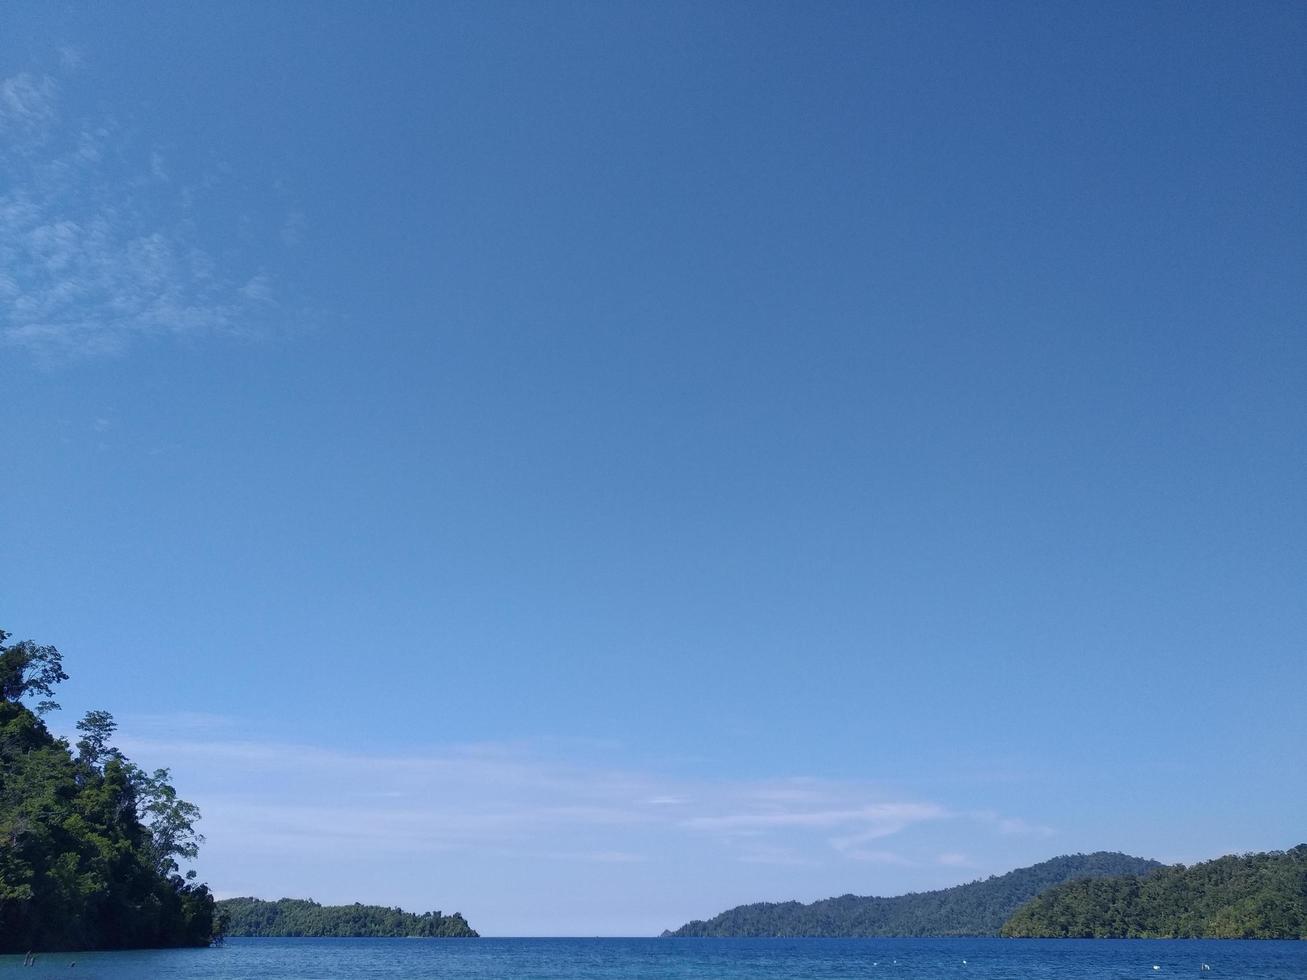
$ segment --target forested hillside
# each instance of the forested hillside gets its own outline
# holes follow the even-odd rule
[[[1042,894],[1018,910],[1003,927],[1002,935],[1015,937],[1188,938],[1282,938],[1307,939],[1307,843],[1288,851],[1228,856],[1187,867],[1179,865],[1162,869],[1144,878],[1131,875],[1068,882]]]
[[[324,906],[312,901],[284,898],[276,902],[244,897],[223,900],[217,903],[220,917],[225,918],[225,931],[228,936],[297,937],[478,937],[459,912],[445,917],[439,911],[420,914],[409,913],[397,908],[364,905]]]
[[[891,897],[863,897],[850,895],[804,904],[796,902],[755,904],[736,907],[706,921],[693,921],[664,936],[782,936],[786,937],[927,936],[994,936],[1014,910],[1047,888],[1078,877],[1147,873],[1159,863],[1114,852],[1098,852],[1060,857],[998,876],[946,889]]]
[[[8,634],[0,630],[0,953],[33,950],[128,948],[208,945],[212,935],[214,902],[205,885],[192,883],[193,872],[183,876],[176,860],[194,858],[201,838],[193,831],[198,809],[178,798],[165,769],[147,775],[108,743],[116,727],[107,711],[90,712],[77,726],[82,736],[74,747],[48,730],[42,716],[59,707],[50,700],[54,686],[66,678],[58,650],[26,641],[5,647]],[[24,702],[41,698],[34,709]]]

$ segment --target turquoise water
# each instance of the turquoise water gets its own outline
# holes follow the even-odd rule
[[[656,980],[731,980],[780,978],[910,980],[1120,980],[1185,976],[1211,980],[1307,980],[1307,942],[1020,940],[969,939],[767,940],[677,939],[491,939],[469,940],[235,939],[218,949],[76,954],[42,954],[35,968],[23,969],[21,956],[0,957],[0,975],[18,971],[26,978],[69,976],[69,963],[76,961],[76,976],[86,980],[314,980],[389,978],[425,980],[486,980],[493,977],[527,980]]]

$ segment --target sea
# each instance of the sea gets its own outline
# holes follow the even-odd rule
[[[1206,980],[1307,980],[1307,941],[900,939],[481,939],[229,939],[223,946],[210,949],[40,954],[33,967],[23,967],[23,956],[0,956],[0,975],[117,980],[398,980],[490,980],[497,977],[542,980],[842,980],[849,977],[889,980],[1137,980],[1183,976]]]

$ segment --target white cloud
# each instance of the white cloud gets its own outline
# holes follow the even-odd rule
[[[904,803],[874,803],[850,809],[786,809],[776,808],[758,812],[708,816],[689,819],[684,825],[698,829],[735,830],[739,829],[788,827],[827,828],[851,824],[866,824],[871,827],[860,836],[887,836],[921,820],[936,819],[947,812],[932,804]]]
[[[744,780],[676,778],[655,772],[629,771],[542,757],[523,744],[470,744],[395,755],[379,752],[345,752],[312,746],[230,738],[241,727],[231,719],[183,714],[172,723],[167,716],[131,720],[130,729],[150,736],[124,739],[122,748],[145,765],[171,765],[176,773],[203,773],[203,785],[193,795],[203,810],[210,841],[228,839],[250,853],[329,854],[340,848],[381,856],[473,850],[599,863],[624,863],[660,842],[689,851],[706,845],[726,860],[761,865],[808,865],[844,861],[911,867],[965,863],[956,852],[924,851],[905,836],[906,848],[885,849],[876,843],[930,823],[946,830],[961,818],[995,833],[1006,833],[1005,819],[995,814],[955,811],[931,801],[888,799],[869,782],[811,779]]]
[[[0,81],[0,137],[25,149],[33,143],[42,141],[58,116],[58,83],[49,76],[22,73]]]
[[[305,215],[299,211],[293,211],[287,214],[280,231],[280,236],[284,246],[293,247],[302,243],[305,229]]]
[[[989,810],[973,811],[970,816],[979,821],[991,825],[1001,833],[1007,835],[1019,836],[1050,837],[1055,836],[1057,830],[1046,825],[1031,823],[1020,818],[1006,816]]]
[[[274,303],[274,291],[269,277],[263,273],[249,279],[239,290],[240,294],[246,299],[256,303]]]
[[[857,848],[850,848],[843,852],[847,858],[858,861],[907,867],[914,866],[915,862],[896,852],[886,850]]]
[[[149,168],[151,176],[157,181],[166,182],[170,180],[170,175],[167,169],[166,163],[162,153],[157,150],[150,152],[149,163]]]
[[[787,867],[802,867],[811,866],[816,863],[812,859],[804,857],[793,848],[771,844],[750,842],[737,856],[735,860],[747,864],[772,865]]]
[[[608,850],[601,851],[544,852],[536,856],[551,860],[605,864],[634,864],[647,862],[651,859],[647,855],[625,851]]]
[[[59,50],[60,67],[68,72],[76,72],[85,66],[85,59],[81,49],[75,46],[61,46]]]
[[[420,908],[447,905],[452,894],[478,927],[500,932],[566,932],[610,914],[621,920],[627,899],[643,908],[639,922],[603,927],[614,934],[656,930],[752,900],[818,899],[847,892],[889,894],[953,884],[963,869],[1005,870],[1014,844],[1000,825],[1005,816],[893,791],[871,779],[691,777],[647,767],[619,767],[600,761],[622,757],[619,746],[558,739],[387,748],[361,740],[344,749],[257,737],[260,725],[248,719],[186,713],[121,717],[119,746],[143,768],[170,767],[180,794],[200,805],[207,842],[198,865],[199,873],[222,893],[312,896],[325,901],[378,901]],[[558,895],[570,918],[551,924],[532,918],[532,910]],[[1048,856],[1034,840],[1031,862]]]
[[[975,866],[971,859],[965,854],[957,852],[945,852],[936,856],[936,863],[941,865],[951,867],[960,867],[969,868]]]
[[[139,147],[136,140],[110,118],[70,125],[62,121],[60,84],[50,76],[22,73],[0,81],[0,164],[7,175],[0,203],[0,342],[48,359],[122,351],[146,337],[216,335],[255,337],[267,330],[272,312],[283,314],[272,277],[266,272],[240,268],[241,255],[206,244],[191,209],[217,179],[210,174],[179,192],[170,188],[170,173],[160,152]]]

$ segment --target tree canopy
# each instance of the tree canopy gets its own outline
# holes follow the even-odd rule
[[[37,644],[29,640],[19,642],[7,647],[3,644],[11,635],[0,629],[0,700],[15,701],[37,694],[50,698],[56,685],[69,677],[62,669],[62,656],[55,647]],[[59,707],[52,700],[44,700],[36,706],[41,713]]]
[[[0,630],[0,953],[33,950],[130,948],[209,945],[214,935],[214,901],[205,885],[193,882],[194,871],[182,875],[179,861],[195,858],[201,838],[194,829],[198,808],[178,798],[165,768],[148,775],[109,743],[116,726],[108,711],[90,711],[76,727],[82,736],[75,749],[51,733],[41,716],[58,707],[50,700],[55,686],[66,677],[58,649],[25,641],[6,646],[9,634]],[[24,702],[41,697],[34,707]]]
[[[1050,886],[1078,877],[1112,875],[1130,872],[1144,873],[1160,865],[1156,862],[1111,851],[1058,857],[1033,866],[951,888],[892,897],[845,896],[804,904],[796,902],[751,904],[737,907],[706,921],[694,921],[663,935],[754,937],[971,936],[996,935],[1005,920],[1019,906]]]
[[[1147,938],[1266,938],[1307,939],[1307,843],[1287,851],[1231,855],[1187,867],[1175,864],[1145,877],[1126,875],[1068,882],[1045,892],[1017,910],[1001,930],[1008,937]]]
[[[338,906],[324,906],[310,900],[284,898],[275,902],[246,897],[221,900],[218,904],[219,912],[226,920],[226,934],[231,936],[296,937],[410,937],[433,938],[441,937],[474,938],[478,935],[458,912],[447,916],[438,911],[421,914],[408,913],[401,909],[357,904]]]

